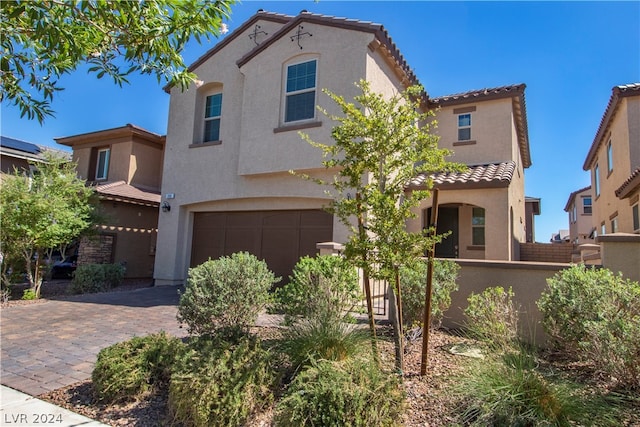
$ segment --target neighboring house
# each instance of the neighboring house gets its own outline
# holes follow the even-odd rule
[[[12,173],[16,169],[26,172],[31,172],[34,166],[33,163],[38,163],[45,160],[44,153],[51,152],[65,158],[70,158],[70,153],[65,151],[60,150],[4,136],[0,136],[0,159],[1,163],[0,170],[1,173]]]
[[[105,217],[104,223],[99,226],[99,238],[81,242],[78,264],[94,262],[101,263],[120,263],[126,267],[126,278],[152,278],[155,258],[161,180],[165,137],[129,124],[122,127],[65,137],[55,139],[60,144],[73,148],[73,159],[77,164],[78,175],[94,187],[99,196],[102,213]]]
[[[560,229],[557,233],[553,233],[550,239],[550,242],[558,244],[559,243],[570,243],[570,234],[569,230],[564,229]]]
[[[639,209],[640,177],[640,83],[612,87],[610,99],[584,163],[583,169],[591,172],[591,185],[593,196],[593,206],[592,223],[598,235],[613,233],[640,233]]]
[[[317,253],[317,242],[346,242],[349,230],[323,209],[331,202],[322,187],[290,174],[291,170],[330,180],[334,171],[323,168],[321,152],[301,139],[298,131],[304,131],[315,141],[330,142],[334,123],[317,111],[316,104],[339,116],[342,112],[320,90],[326,88],[351,100],[359,91],[353,83],[365,78],[373,91],[389,96],[419,82],[382,25],[303,12],[294,17],[260,11],[189,67],[201,80],[187,91],[166,87],[171,96],[162,185],[163,201],[170,205],[170,211],[160,213],[158,243],[154,276],[157,284],[184,284],[188,268],[209,259],[239,251],[250,251],[266,261],[275,274],[285,279],[300,256]],[[455,160],[472,165],[470,171],[455,178],[453,187],[447,185],[451,177],[441,176],[437,180],[444,192],[444,206],[456,210],[461,252],[456,255],[517,260],[516,242],[525,241],[523,168],[530,165],[524,106],[524,84],[458,97],[432,99],[432,108],[442,108],[438,114],[443,145],[456,150]],[[460,140],[457,109],[472,113],[471,137]]]
[[[503,260],[520,260],[520,243],[527,242],[524,184],[524,169],[531,166],[524,92],[525,84],[479,90],[431,99],[431,108],[436,109],[437,128],[435,132],[441,136],[439,146],[454,151],[451,161],[467,164],[468,170],[458,173],[437,174],[430,176],[439,192],[438,232],[452,231],[450,235],[440,244],[436,246],[436,257]],[[425,200],[420,207],[419,219],[409,224],[409,229],[415,231],[428,225],[431,200]],[[423,176],[412,181],[412,186],[420,187],[427,177]]]
[[[592,218],[593,200],[591,190],[591,185],[573,192],[570,195],[564,209],[569,214],[569,241],[574,244],[594,243],[594,230]]]

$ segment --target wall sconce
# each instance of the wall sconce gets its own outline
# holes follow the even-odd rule
[[[165,201],[161,203],[161,210],[164,212],[169,212],[171,210],[171,206],[170,206],[169,202]]]

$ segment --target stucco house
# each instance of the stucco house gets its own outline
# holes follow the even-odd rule
[[[591,185],[593,196],[593,206],[592,223],[598,235],[614,233],[640,233],[639,203],[640,191],[640,83],[612,87],[611,96],[582,168],[591,172]]]
[[[61,157],[70,159],[70,153],[68,152],[41,145],[36,144],[5,136],[0,136],[0,173],[4,174],[9,173],[13,173],[14,169],[30,173],[33,169],[35,164],[45,161],[45,153],[49,152]]]
[[[571,193],[568,199],[564,209],[568,214],[569,218],[569,242],[579,245],[587,243],[595,243],[592,217],[593,203],[593,199],[590,185]]]
[[[155,258],[163,158],[164,154],[164,137],[128,123],[121,127],[60,138],[56,138],[57,143],[71,147],[73,151],[73,159],[77,164],[77,174],[94,187],[99,196],[101,210],[106,220],[99,227],[99,235],[97,239],[85,240],[81,242],[78,257],[78,263],[119,263],[126,266],[126,278],[152,278]]]
[[[438,127],[435,132],[440,136],[439,145],[455,152],[450,160],[468,165],[467,171],[456,173],[436,174],[430,177],[439,190],[438,233],[450,230],[451,234],[440,244],[436,246],[436,256],[443,257],[473,259],[520,260],[520,243],[526,242],[526,219],[524,185],[524,169],[531,165],[528,136],[524,84],[478,90],[431,99],[430,104],[435,111]],[[409,229],[415,231],[428,225],[431,200],[425,200],[420,207],[417,219],[408,224]],[[419,188],[428,177],[422,176],[415,179],[410,186]]]
[[[351,100],[360,91],[353,83],[365,78],[373,91],[389,96],[419,82],[382,25],[303,12],[295,17],[259,11],[189,67],[201,81],[184,92],[169,86],[170,106],[162,185],[162,202],[171,206],[169,211],[160,213],[158,241],[154,276],[157,285],[184,283],[188,268],[204,261],[241,250],[250,251],[266,261],[275,274],[286,278],[300,256],[317,253],[317,242],[346,242],[348,230],[323,209],[330,202],[322,187],[289,174],[290,169],[328,180],[333,172],[322,167],[322,154],[300,138],[299,131],[307,133],[314,141],[330,142],[333,123],[317,111],[316,104],[336,115],[341,113],[321,90],[326,88]],[[456,151],[454,160],[471,165],[468,173],[457,176],[438,176],[436,180],[443,191],[443,206],[452,210],[450,224],[457,224],[460,249],[456,256],[499,259],[517,259],[517,242],[525,240],[523,220],[525,213],[523,170],[530,165],[524,99],[524,85],[516,85],[431,100],[431,108],[437,109],[443,145]],[[430,204],[426,200],[420,211],[421,219]],[[423,219],[408,227],[423,227]]]

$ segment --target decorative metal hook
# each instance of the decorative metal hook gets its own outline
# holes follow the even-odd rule
[[[249,34],[249,38],[254,41],[255,45],[259,45],[257,38],[259,34],[264,34],[265,36],[269,34],[264,31],[260,30],[261,28],[261,26],[257,24],[256,24],[254,28],[253,33]]]
[[[308,32],[302,32],[302,31],[304,27],[301,25],[299,25],[296,34],[292,36],[289,37],[292,42],[297,39],[297,43],[301,50],[302,49],[304,48],[300,45],[300,39],[306,36],[312,37],[312,34]]]

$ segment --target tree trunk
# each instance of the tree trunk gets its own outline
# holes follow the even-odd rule
[[[395,294],[394,302],[396,310],[396,315],[393,322],[395,355],[395,367],[399,375],[402,376],[404,371],[404,340],[402,314],[402,303],[398,268],[396,266],[395,271],[395,281],[394,296]]]

